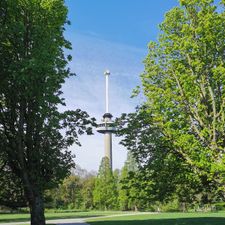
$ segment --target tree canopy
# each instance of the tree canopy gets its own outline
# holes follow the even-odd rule
[[[122,142],[133,153],[141,168],[149,173],[155,184],[156,190],[160,190],[159,194],[163,197],[163,193],[168,193],[172,190],[185,190],[213,193],[219,198],[224,198],[225,150],[225,90],[224,86],[225,58],[225,22],[224,0],[219,7],[211,0],[180,0],[180,6],[174,8],[167,13],[164,20],[160,26],[160,35],[157,41],[150,41],[149,46],[149,52],[144,62],[146,70],[141,74],[142,88],[146,101],[138,108],[136,113],[121,116],[122,125],[120,135],[125,135]],[[209,196],[205,198],[210,201]],[[190,192],[190,196],[194,194]]]
[[[95,187],[93,193],[93,198],[96,209],[97,208],[105,210],[113,209],[117,208],[117,196],[118,198],[117,186],[116,181],[111,170],[108,157],[103,157],[100,165],[99,168],[98,174],[95,181]]]
[[[61,95],[62,93],[61,88],[66,79],[72,75],[67,65],[71,59],[71,55],[65,55],[64,50],[71,49],[71,44],[64,38],[63,33],[65,29],[65,24],[69,24],[67,17],[67,10],[63,0],[33,0],[29,1],[17,0],[2,0],[0,3],[0,65],[1,69],[0,74],[0,137],[1,141],[0,145],[1,159],[3,163],[2,170],[11,172],[18,177],[21,182],[28,203],[31,210],[31,225],[44,225],[43,196],[44,190],[55,187],[65,176],[69,175],[71,169],[74,165],[73,157],[71,153],[67,148],[73,144],[80,144],[77,136],[84,133],[91,134],[91,124],[94,124],[94,120],[89,118],[87,113],[79,109],[72,111],[68,110],[63,112],[59,110],[59,106],[65,106],[65,102]]]

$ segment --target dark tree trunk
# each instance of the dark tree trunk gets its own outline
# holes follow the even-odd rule
[[[38,194],[34,194],[36,195],[31,200],[30,205],[31,221],[31,225],[45,225],[44,207],[44,204],[42,195],[39,192]]]

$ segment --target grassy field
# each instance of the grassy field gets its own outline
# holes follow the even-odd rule
[[[86,219],[87,222],[92,225],[225,225],[225,212],[205,213],[167,213],[151,214],[129,215],[118,215],[125,212],[105,211],[101,211],[73,212],[46,212],[46,219],[50,220],[51,219],[76,218],[80,218],[97,217],[95,218]],[[18,222],[29,221],[29,214],[0,214],[0,223],[11,222]],[[109,216],[104,218],[100,216]]]
[[[91,225],[225,225],[225,212],[219,212],[217,213],[167,213],[151,214],[139,215],[127,216],[123,216],[104,218],[99,218],[88,220],[86,221]]]
[[[74,211],[66,212],[61,211],[63,212],[49,212],[45,213],[46,219],[48,220],[55,219],[59,219],[68,218],[66,219],[73,218],[79,218],[96,217],[100,216],[118,214],[123,212],[105,211],[94,211],[78,212]],[[13,214],[9,213],[3,214],[5,213],[0,213],[0,223],[13,222],[18,222],[29,221],[30,217],[31,216],[27,213],[21,214]]]

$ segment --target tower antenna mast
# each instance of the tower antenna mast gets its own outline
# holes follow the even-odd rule
[[[105,78],[105,84],[106,88],[105,86],[106,94],[105,92],[106,97],[105,95],[106,107],[106,113],[109,113],[109,78],[110,72],[111,71],[107,70],[104,72]]]

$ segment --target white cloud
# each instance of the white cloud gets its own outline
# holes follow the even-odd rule
[[[66,100],[67,106],[70,109],[80,108],[87,111],[90,115],[95,117],[100,121],[105,111],[105,100],[104,96],[105,90],[105,79],[103,74],[106,68],[111,71],[110,80],[110,111],[114,117],[114,118],[120,115],[121,113],[134,111],[135,106],[138,104],[138,99],[131,99],[130,97],[132,90],[139,82],[139,75],[143,70],[143,66],[142,62],[146,54],[145,50],[121,44],[113,43],[98,39],[96,37],[70,33],[71,34],[67,34],[68,38],[72,43],[73,49],[72,54],[73,60],[70,66],[71,70],[77,74],[77,76],[67,79],[65,84],[63,87],[64,96]],[[104,136],[95,132],[95,135],[91,136],[83,136],[80,138],[82,147],[73,146],[71,149],[76,154],[76,158],[75,162],[85,169],[92,170],[98,170],[99,164],[104,154]],[[118,144],[119,139],[113,136],[113,168],[121,168],[126,158],[126,150]]]

